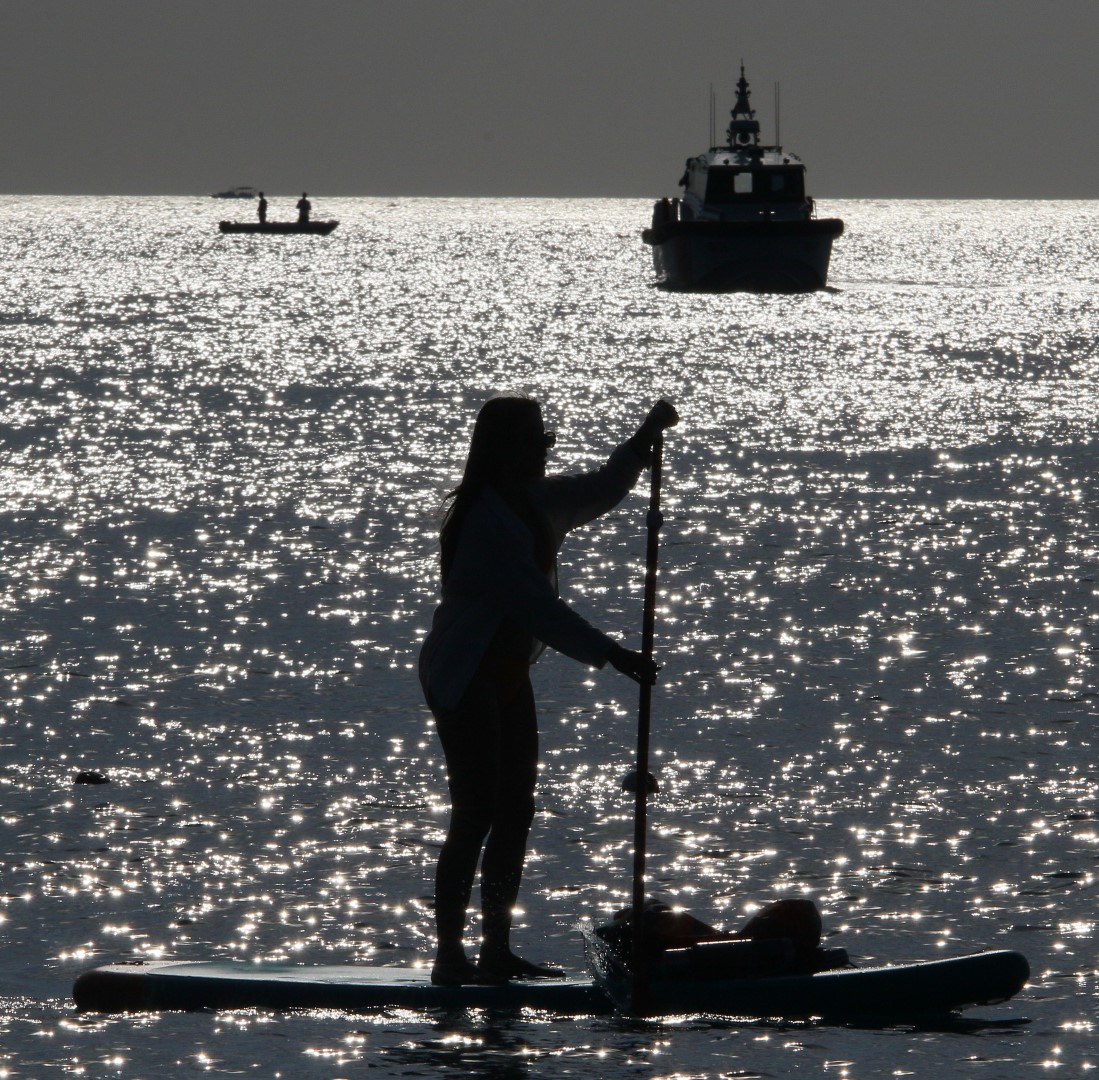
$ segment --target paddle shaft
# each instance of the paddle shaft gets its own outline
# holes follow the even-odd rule
[[[632,943],[633,1007],[638,1010],[645,997],[647,983],[646,956],[642,940],[641,926],[645,899],[645,874],[647,847],[647,808],[652,684],[644,680],[640,686],[636,759],[636,779],[633,868],[632,877]],[[642,655],[651,663],[654,649],[656,589],[659,541],[659,531],[663,522],[660,506],[660,494],[662,473],[663,433],[657,433],[652,447],[650,468],[651,480],[649,509],[647,515],[647,540],[642,633]]]

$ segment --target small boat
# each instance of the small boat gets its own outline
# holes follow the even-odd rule
[[[338,220],[318,220],[305,222],[243,222],[221,221],[218,226],[222,233],[304,234],[328,235],[338,226]]]
[[[782,146],[760,144],[760,125],[749,102],[750,94],[743,63],[725,143],[687,161],[682,197],[655,202],[651,227],[642,233],[643,241],[651,246],[658,282],[668,288],[696,291],[804,292],[820,289],[826,285],[833,240],[844,231],[841,219],[816,219],[814,201],[805,193],[805,166],[797,156],[783,151]]]
[[[256,199],[259,195],[258,189],[250,186],[239,186],[220,192],[211,193],[211,197],[215,198],[232,199]]]

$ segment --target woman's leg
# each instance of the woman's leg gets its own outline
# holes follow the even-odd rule
[[[528,837],[534,814],[534,793],[537,777],[538,739],[535,703],[528,678],[501,711],[501,767],[493,819],[481,865],[482,944],[477,967],[483,976],[492,979],[552,977],[563,975],[561,970],[531,963],[515,955],[510,943],[513,914],[521,881]]]
[[[492,819],[481,867],[482,935],[481,961],[510,955],[510,932],[522,876],[529,833],[534,816],[534,793],[537,777],[538,737],[535,704],[530,682],[527,678],[512,698],[501,708],[500,739],[500,759]]]
[[[435,714],[446,760],[452,810],[448,831],[437,865],[435,902],[438,951],[432,977],[437,982],[466,982],[478,977],[489,980],[560,975],[559,970],[534,965],[515,956],[510,947],[510,933],[534,810],[538,747],[536,712],[529,678],[501,705],[499,688],[490,680],[478,677],[455,712]],[[482,946],[477,970],[468,962],[462,942],[467,911],[482,845],[485,852],[481,860]]]
[[[494,687],[482,680],[476,680],[455,712],[436,712],[436,722],[446,761],[451,810],[448,831],[436,867],[435,912],[438,948],[434,976],[440,981],[467,981],[475,974],[462,945],[468,906],[481,849],[492,825],[500,757],[499,746],[500,712]]]

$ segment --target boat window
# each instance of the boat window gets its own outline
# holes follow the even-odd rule
[[[791,166],[782,168],[768,170],[769,189],[773,197],[786,201],[800,200],[804,198],[804,168],[799,166]]]
[[[763,202],[798,202],[804,198],[803,168],[799,166],[758,168],[754,171],[732,167],[712,166],[706,174],[693,174],[705,187],[705,201],[714,204],[754,203]]]

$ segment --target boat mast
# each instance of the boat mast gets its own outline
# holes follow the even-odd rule
[[[727,130],[728,148],[735,150],[754,150],[758,153],[760,126],[755,114],[749,103],[750,95],[744,69],[743,61],[741,61],[740,78],[737,84],[737,97],[731,115],[731,120]]]

